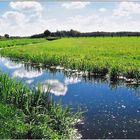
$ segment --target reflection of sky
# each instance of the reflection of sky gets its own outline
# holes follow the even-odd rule
[[[22,67],[22,64],[18,64],[11,62],[6,62],[4,65],[9,69],[17,69]]]
[[[68,86],[66,86],[62,83],[57,80],[48,80],[43,83],[42,84],[43,89],[46,93],[48,90],[48,88],[50,88],[50,92],[56,96],[64,95],[63,96],[67,93],[68,88],[66,87]]]
[[[75,84],[81,82],[81,80],[77,77],[69,77],[71,78],[66,77],[64,82],[66,85],[71,84]]]
[[[68,90],[68,85],[71,84],[75,84],[80,82],[81,80],[78,78],[71,77],[69,78],[66,77],[64,80],[64,83],[62,83],[58,80],[55,79],[51,80],[53,79],[47,80],[46,81],[42,83],[42,87],[45,92],[49,91],[48,90],[48,88],[50,88],[50,92],[56,96],[62,96],[66,95],[66,94]]]
[[[33,80],[26,80],[26,83],[29,84],[33,83],[35,81]]]
[[[34,71],[21,70],[17,70],[13,73],[13,77],[27,78],[33,78],[41,76],[43,73],[44,72]]]
[[[12,78],[14,74],[19,80],[23,79],[22,80],[25,84],[25,82],[31,86],[35,85],[35,87],[39,81],[46,91],[49,85],[51,88],[50,92],[54,95],[53,98],[56,101],[61,101],[63,105],[69,105],[73,108],[77,108],[77,106],[81,107],[83,111],[85,111],[84,115],[85,117],[85,123],[82,129],[82,133],[85,137],[90,138],[102,138],[102,136],[106,136],[106,138],[113,138],[113,136],[124,138],[131,135],[140,137],[140,87],[136,90],[129,88],[124,85],[118,86],[115,90],[110,87],[109,83],[105,82],[98,82],[95,80],[89,80],[85,81],[81,78],[76,77],[66,76],[61,72],[51,73],[49,70],[37,71],[33,68],[29,71],[22,66],[16,69],[12,69],[8,68],[5,64],[6,63],[10,64],[12,62],[5,59],[0,60],[0,69],[4,72],[9,73]]]
[[[2,62],[2,63],[6,61],[6,59],[2,57],[1,59],[0,57],[0,62]]]

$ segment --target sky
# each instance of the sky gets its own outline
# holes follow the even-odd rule
[[[67,2],[59,0],[51,2],[46,0],[26,1],[12,1],[9,0],[5,1],[0,1],[0,35],[9,34],[9,35],[27,36],[44,32],[47,29],[51,31],[64,30],[68,30],[72,29],[77,30],[81,32],[104,31],[114,32],[119,31],[140,31],[140,2],[132,1],[119,1],[109,2],[87,1],[67,1]]]

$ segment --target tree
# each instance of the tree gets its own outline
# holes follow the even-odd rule
[[[48,30],[47,29],[44,33],[45,37],[47,37],[51,35],[51,32]]]
[[[5,38],[9,38],[9,35],[7,34],[4,35]]]
[[[80,36],[80,32],[79,32],[75,30],[71,29],[69,32],[70,36],[75,37],[79,37]]]

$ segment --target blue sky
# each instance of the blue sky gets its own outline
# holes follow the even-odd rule
[[[49,2],[43,1],[7,1],[5,2],[0,2],[0,35],[7,33],[11,35],[19,35],[24,36],[43,32],[46,28],[52,31],[61,30],[67,30],[74,29],[82,32],[99,31],[140,31],[140,2],[128,2],[124,1],[116,2],[98,2],[84,1],[86,2],[79,1],[73,2],[75,1],[70,1],[66,2],[62,1],[53,2],[47,1]]]

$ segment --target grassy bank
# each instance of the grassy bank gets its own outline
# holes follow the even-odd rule
[[[0,122],[1,126],[0,131],[0,138],[5,139],[5,138],[12,139],[10,138],[39,139],[43,139],[41,138],[50,139],[68,139],[73,138],[77,135],[76,134],[75,124],[77,124],[79,117],[79,113],[73,114],[70,109],[69,107],[64,108],[59,104],[57,104],[50,99],[49,91],[48,93],[41,92],[43,90],[39,85],[38,88],[30,89],[20,83],[19,82],[18,84],[16,80],[11,80],[8,75],[4,75],[0,73]]]
[[[58,40],[47,42],[41,43],[43,44],[28,45],[21,47],[9,48],[1,50],[0,52],[2,56],[6,56],[19,59],[22,59],[26,61],[37,63],[42,63],[45,65],[61,65],[67,68],[83,70],[87,70],[96,75],[103,75],[110,74],[111,77],[115,79],[119,76],[124,76],[128,78],[132,78],[139,79],[140,73],[140,38],[136,37],[116,37],[112,38],[110,37],[106,37],[104,38],[65,38]]]
[[[0,40],[0,48],[11,47],[19,45],[21,45],[34,44],[46,41],[46,39],[3,39],[5,40]]]
[[[25,127],[25,124],[23,123],[24,121],[24,113],[23,115],[22,111],[19,110],[13,106],[2,103],[0,103],[0,127],[1,125],[0,130],[0,137],[1,139],[5,139],[16,138],[15,136],[20,132],[23,132]]]

